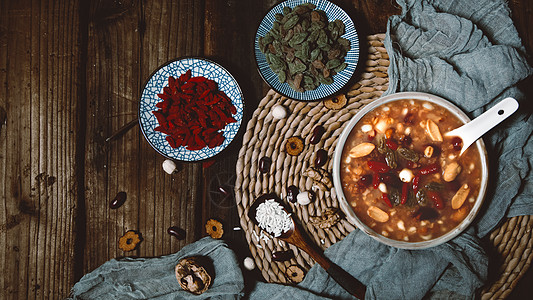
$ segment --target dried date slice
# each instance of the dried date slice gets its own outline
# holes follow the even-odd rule
[[[342,94],[324,100],[324,105],[326,108],[335,110],[339,110],[345,107],[348,101],[347,100],[346,96],[343,94]]]
[[[299,155],[303,150],[304,146],[304,142],[302,138],[297,136],[289,137],[285,145],[286,152],[290,155],[295,156]]]
[[[298,265],[291,265],[286,269],[285,273],[286,277],[292,282],[294,283],[298,283],[302,282],[305,276],[305,270],[301,267]]]
[[[126,252],[134,250],[137,246],[142,240],[142,236],[137,232],[133,230],[128,230],[119,240],[119,248],[124,251]]]
[[[212,238],[216,239],[220,239],[223,235],[224,232],[222,223],[214,219],[209,219],[205,225],[206,231]]]

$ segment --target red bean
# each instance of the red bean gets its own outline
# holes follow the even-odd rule
[[[299,189],[294,185],[292,185],[287,188],[287,200],[292,203],[296,203],[297,201],[297,196],[299,192]]]
[[[272,161],[270,157],[265,157],[267,156],[263,157],[262,157],[259,162],[259,171],[262,173],[268,173],[270,169]]]
[[[127,195],[125,192],[121,191],[122,192],[118,192],[114,199],[109,203],[109,207],[112,209],[116,209],[123,205],[125,203],[127,196]]]
[[[319,149],[316,154],[315,161],[315,165],[316,167],[320,167],[325,165],[328,159],[328,153],[327,151],[323,149]]]
[[[322,136],[325,132],[325,128],[323,126],[319,125],[317,125],[313,130],[312,136],[311,137],[309,141],[312,144],[316,144],[321,140]]]
[[[461,138],[459,137],[454,137],[451,142],[452,142],[453,149],[456,151],[460,151],[462,148],[463,142]]]
[[[357,185],[362,188],[365,188],[369,186],[372,182],[372,175],[368,174],[365,175],[364,175],[357,181]]]
[[[172,226],[167,229],[167,233],[173,236],[179,240],[181,240],[185,239],[186,235],[186,234],[185,230],[179,227],[175,226]]]
[[[277,251],[272,253],[272,258],[275,262],[276,261],[280,262],[289,260],[294,257],[294,254],[292,250],[290,248],[289,250],[283,251]]]

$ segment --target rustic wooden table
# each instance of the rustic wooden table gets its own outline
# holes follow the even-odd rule
[[[0,6],[0,165],[0,269],[4,270],[0,280],[0,299],[56,299],[65,297],[77,280],[109,259],[125,256],[151,257],[172,253],[206,235],[204,225],[207,219],[215,217],[223,222],[226,228],[225,239],[242,259],[248,252],[243,232],[231,230],[240,222],[233,200],[222,196],[216,189],[221,185],[232,185],[235,178],[235,166],[242,135],[209,166],[204,163],[185,163],[179,173],[170,175],[163,172],[161,165],[164,159],[149,146],[137,127],[110,143],[104,140],[127,123],[135,119],[141,90],[148,77],[157,67],[174,58],[191,55],[211,58],[224,66],[237,78],[243,90],[246,104],[245,123],[268,89],[256,70],[252,47],[253,38],[259,22],[276,0],[187,0],[57,1],[1,0]],[[388,16],[401,12],[393,1],[373,0],[334,1],[349,11],[357,23],[360,36],[384,32]],[[529,53],[533,51],[533,4],[527,0],[510,0],[513,18]],[[118,239],[130,228],[141,232],[144,240],[137,250],[125,253],[117,248]],[[524,281],[532,282],[532,270],[510,296],[517,300],[533,290]],[[120,209],[110,210],[109,203],[119,192],[126,192],[127,200]],[[186,230],[186,238],[180,241],[166,233],[169,226],[178,226]]]

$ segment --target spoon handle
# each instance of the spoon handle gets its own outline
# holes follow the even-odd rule
[[[358,299],[365,299],[366,286],[350,274],[327,258],[322,251],[305,236],[300,231],[296,226],[295,230],[291,236],[284,240],[298,247],[308,253],[340,286]]]
[[[445,134],[447,136],[458,136],[462,138],[463,142],[463,151],[467,148],[484,134],[514,113],[518,109],[519,103],[513,98],[506,98],[501,101],[485,112],[470,122]]]

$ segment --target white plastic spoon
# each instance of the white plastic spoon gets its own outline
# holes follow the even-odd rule
[[[467,123],[462,126],[444,134],[446,136],[451,137],[456,136],[462,139],[462,146],[460,155],[472,144],[476,141],[483,135],[515,112],[519,106],[518,102],[513,98],[506,98],[473,120]]]

